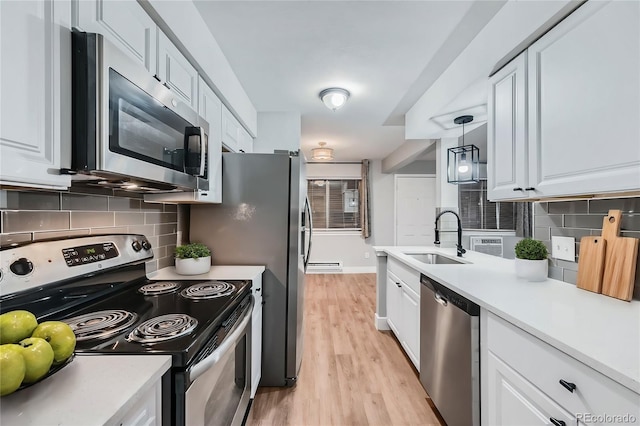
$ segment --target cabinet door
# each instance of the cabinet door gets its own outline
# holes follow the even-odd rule
[[[488,104],[489,117],[487,130],[488,136],[487,168],[488,172],[488,199],[493,200],[526,198],[528,193],[527,189],[528,169],[527,158],[526,95],[527,57],[525,52],[512,61],[490,78],[490,92]]]
[[[588,1],[528,49],[529,115],[529,154],[531,163],[529,185],[535,188],[534,196],[573,195],[640,189],[640,149],[638,125],[640,114],[640,4],[636,1]]]
[[[99,33],[144,65],[150,73],[155,74],[157,65],[156,56],[157,49],[156,40],[156,25],[138,3],[134,1],[82,0],[73,0],[74,14],[73,25],[84,31]]]
[[[254,398],[261,376],[261,362],[262,340],[262,318],[263,312],[262,299],[260,299],[253,311],[252,315],[252,347],[251,374],[252,378],[251,383],[251,398]]]
[[[13,185],[65,189],[70,185],[70,177],[59,174],[60,167],[70,167],[70,134],[71,116],[70,90],[71,39],[69,30],[71,14],[70,3],[65,1],[0,1],[0,182]]]
[[[223,104],[222,119],[222,142],[224,146],[228,149],[233,152],[238,152],[240,146],[239,146],[241,126],[237,120]]]
[[[389,326],[399,340],[402,341],[400,331],[402,327],[401,320],[402,311],[401,307],[402,299],[402,286],[400,280],[396,277],[389,273],[387,275],[387,322]]]
[[[216,203],[222,202],[222,159],[221,154],[222,150],[221,143],[222,131],[221,116],[222,106],[221,102],[210,87],[200,77],[199,82],[199,93],[198,112],[209,124],[208,149],[208,168],[209,190],[205,201]]]
[[[489,350],[486,363],[488,382],[488,401],[482,405],[487,411],[488,424],[496,426],[507,426],[518,425],[522,426],[549,425],[553,424],[551,418],[566,425],[575,425],[577,420],[548,397],[495,355]]]
[[[401,306],[403,318],[402,323],[404,327],[401,332],[403,337],[401,342],[407,354],[419,371],[420,347],[420,296],[407,286],[403,284],[402,295],[402,302]]]
[[[163,83],[186,103],[196,110],[198,106],[197,102],[198,74],[196,70],[162,31],[158,30],[158,70],[157,75]]]
[[[239,152],[249,153],[253,153],[253,139],[249,133],[245,129],[241,127],[239,133],[240,131],[239,144]]]

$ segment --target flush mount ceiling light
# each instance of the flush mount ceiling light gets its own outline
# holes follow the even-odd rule
[[[447,162],[447,179],[449,183],[459,184],[474,183],[479,181],[479,148],[474,145],[464,145],[464,125],[473,121],[473,116],[469,115],[465,115],[454,118],[454,123],[458,125],[462,124],[463,128],[462,139],[462,146],[451,148],[448,149]]]
[[[326,142],[319,142],[320,147],[312,149],[312,160],[318,160],[322,161],[333,160],[333,149],[329,148],[325,148]]]
[[[343,106],[346,102],[350,96],[350,92],[345,89],[339,88],[329,88],[321,91],[318,95],[327,108],[335,111]]]

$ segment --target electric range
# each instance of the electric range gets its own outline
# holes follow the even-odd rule
[[[172,355],[172,365],[169,375],[163,379],[163,424],[241,424],[248,405],[247,389],[250,382],[250,325],[252,302],[250,281],[214,281],[196,280],[154,281],[146,279],[144,262],[153,257],[152,247],[143,235],[121,234],[40,241],[0,249],[0,313],[22,308],[35,314],[38,321],[57,320],[67,322],[77,335],[76,353],[97,354],[157,354]],[[219,373],[230,368],[232,378]]]

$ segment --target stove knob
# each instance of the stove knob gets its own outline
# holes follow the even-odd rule
[[[142,240],[142,248],[144,248],[144,250],[150,250],[152,246],[151,245],[148,240]]]
[[[20,258],[12,263],[10,266],[10,270],[15,274],[20,276],[30,274],[33,270],[33,266],[32,262],[25,258]]]
[[[139,252],[142,248],[142,247],[139,241],[135,240],[132,244],[132,249],[133,247],[134,251]]]

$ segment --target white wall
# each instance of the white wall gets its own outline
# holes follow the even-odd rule
[[[300,149],[301,129],[301,115],[297,112],[259,112],[257,118],[258,136],[254,139],[253,152],[260,153],[272,153],[276,150],[281,150],[296,151]]]

